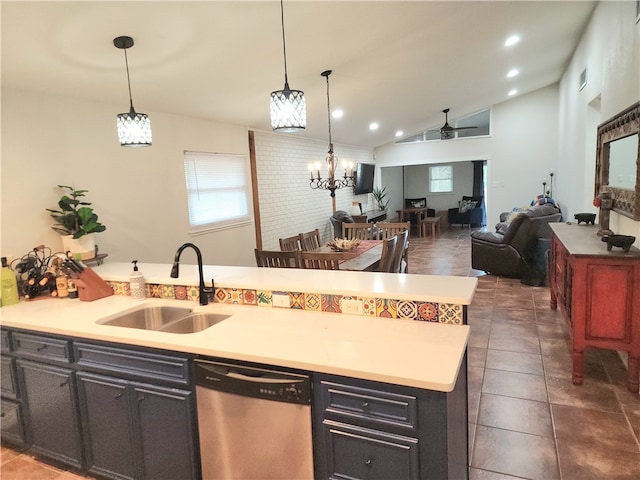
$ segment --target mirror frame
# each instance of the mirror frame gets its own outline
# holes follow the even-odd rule
[[[640,103],[639,101],[598,126],[595,181],[595,196],[597,197],[605,185],[611,191],[613,200],[613,210],[620,214],[640,222],[640,140],[638,144],[638,151],[635,158],[636,174],[635,189],[624,189],[609,186],[609,166],[610,143],[616,140],[635,134],[640,135]]]

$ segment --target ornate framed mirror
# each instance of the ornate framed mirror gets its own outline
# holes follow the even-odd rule
[[[640,102],[638,102],[598,126],[595,186],[595,196],[599,195],[605,185],[611,191],[613,200],[613,210],[620,214],[640,222]]]

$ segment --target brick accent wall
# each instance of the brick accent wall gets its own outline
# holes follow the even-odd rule
[[[323,242],[329,241],[333,235],[329,218],[332,214],[332,204],[329,190],[314,190],[309,187],[310,174],[308,164],[321,161],[321,174],[326,175],[326,165],[324,161],[328,148],[328,141],[310,140],[295,135],[256,131],[255,136],[256,163],[257,173],[263,248],[269,250],[279,250],[278,238],[291,236],[318,228]],[[334,152],[340,161],[347,160],[355,163],[375,163],[373,149],[339,144],[334,144]],[[369,194],[354,196],[352,187],[336,191],[337,209],[350,211],[353,201],[361,202],[364,210],[369,202],[373,209],[374,203]]]

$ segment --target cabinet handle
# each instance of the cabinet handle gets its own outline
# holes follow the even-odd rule
[[[142,394],[140,394],[137,399],[139,403],[140,402],[141,402],[145,400],[145,396]]]
[[[61,388],[67,386],[69,384],[69,380],[65,380],[64,382],[60,383],[60,386]]]
[[[47,344],[44,344],[42,345],[35,350],[38,352],[39,352],[47,348]]]
[[[367,402],[363,402],[362,406],[362,410],[365,411],[365,412],[369,410],[369,403]]]
[[[119,392],[121,393],[117,393],[114,398],[117,400],[117,399],[121,398],[124,394],[124,392]]]
[[[372,466],[373,460],[371,459],[367,459],[364,463],[367,468],[371,468]]]

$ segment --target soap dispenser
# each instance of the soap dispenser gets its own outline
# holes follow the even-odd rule
[[[19,302],[19,296],[17,286],[16,274],[9,268],[6,256],[1,258],[2,263],[1,274],[1,306],[7,306],[15,304]]]
[[[130,294],[132,298],[137,300],[146,298],[146,283],[143,274],[139,270],[137,264],[137,260],[133,260],[132,263],[134,264],[133,271],[130,276]]]

